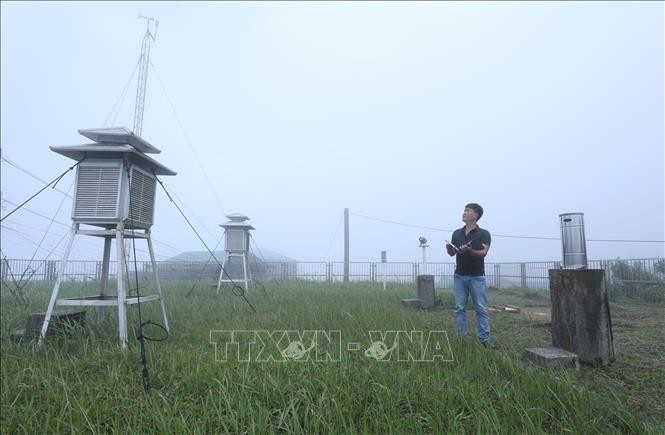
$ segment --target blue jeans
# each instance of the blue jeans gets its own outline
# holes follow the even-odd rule
[[[468,335],[468,326],[466,310],[469,295],[471,295],[475,308],[477,323],[477,337],[482,342],[487,344],[490,340],[490,326],[487,303],[487,290],[485,276],[467,276],[455,274],[454,279],[455,307],[455,317],[457,333],[463,336]]]

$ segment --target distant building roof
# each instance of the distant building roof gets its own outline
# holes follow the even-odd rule
[[[260,252],[249,251],[250,260],[253,256],[257,261],[274,262],[295,262],[296,260],[283,255],[269,249],[261,248]],[[166,261],[179,261],[202,262],[207,262],[210,258],[210,253],[207,251],[188,251],[167,259]],[[221,262],[223,260],[225,252],[223,250],[214,252],[215,257]]]

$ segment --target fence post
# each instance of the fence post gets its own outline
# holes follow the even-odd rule
[[[376,281],[376,263],[372,262],[370,264],[370,268],[369,272],[370,276],[370,282],[372,282],[372,283]]]
[[[500,284],[501,280],[500,273],[500,264],[496,263],[495,262],[494,267],[495,285],[497,289],[500,289]]]
[[[607,260],[605,261],[604,262],[603,269],[605,270],[605,274],[607,282],[607,285],[611,287],[614,284],[611,266],[611,260]]]
[[[331,268],[332,270],[330,261],[329,263],[328,261],[326,264],[326,281],[329,283],[333,282],[332,281]]]
[[[418,274],[419,274],[419,264],[417,263],[413,263],[413,278],[414,282],[416,282]]]
[[[7,280],[8,270],[8,260],[4,257],[0,263],[0,276],[4,282]]]
[[[54,260],[49,260],[47,264],[47,273],[46,280],[48,281],[52,281],[56,279],[56,274],[57,270],[56,263]]]
[[[349,247],[349,209],[345,207],[344,212],[344,277],[343,279],[345,283],[349,282],[349,264],[350,260]]]
[[[527,284],[526,267],[526,263],[520,263],[521,277],[521,288],[524,289],[528,289]]]

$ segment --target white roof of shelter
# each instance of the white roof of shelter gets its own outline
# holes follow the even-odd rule
[[[234,213],[225,216],[230,219],[230,221],[219,225],[224,228],[232,228],[247,229],[251,230],[256,229],[252,225],[245,221],[250,220],[247,216],[240,213]]]
[[[148,156],[146,153],[159,153],[160,151],[125,127],[114,127],[110,128],[79,130],[82,135],[98,142],[78,145],[51,146],[50,149],[55,152],[78,161],[96,158],[122,158],[126,157],[131,161],[149,169],[156,175],[176,175],[177,173]]]
[[[77,130],[81,135],[97,142],[104,143],[102,142],[111,143],[126,144],[130,145],[144,153],[149,153],[158,154],[162,152],[139,136],[136,135],[126,127],[111,127],[109,128],[83,129]]]
[[[230,219],[232,221],[242,221],[249,220],[249,217],[241,213],[233,213],[225,216]]]

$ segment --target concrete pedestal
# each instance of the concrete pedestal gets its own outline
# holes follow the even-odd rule
[[[550,269],[549,274],[552,318],[551,334],[553,346],[572,352],[578,355],[581,362],[592,365],[608,365],[614,361],[614,350],[611,332],[611,321],[606,287],[604,270],[582,269]]]
[[[435,306],[435,299],[434,276],[432,275],[417,275],[417,296],[420,301],[421,308],[426,309],[433,309]]]

